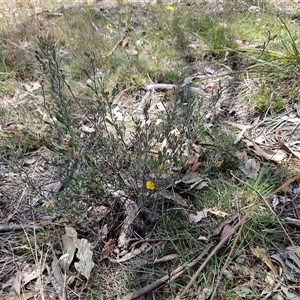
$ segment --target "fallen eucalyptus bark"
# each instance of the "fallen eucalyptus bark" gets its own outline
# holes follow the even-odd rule
[[[123,191],[119,190],[114,191],[109,183],[108,186],[107,192],[111,194],[111,196],[123,206],[125,218],[121,227],[121,232],[118,239],[118,247],[124,249],[126,249],[130,241],[134,226],[134,222],[138,216],[140,209],[136,203],[127,195]]]

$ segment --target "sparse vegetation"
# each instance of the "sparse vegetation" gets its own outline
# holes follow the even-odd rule
[[[299,46],[297,16],[287,5],[280,12],[275,4],[230,1],[168,4],[162,1],[157,4],[127,1],[117,1],[107,4],[100,1],[71,4],[16,2],[16,7],[3,13],[11,15],[7,20],[0,18],[2,44],[0,56],[0,158],[1,248],[1,293],[6,296],[70,299],[136,299],[138,293],[144,299],[290,299],[299,293],[300,272],[290,264],[299,265],[299,141],[300,137],[298,83]],[[148,286],[160,279],[160,285]]]

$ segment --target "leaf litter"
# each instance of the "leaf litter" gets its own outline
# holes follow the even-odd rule
[[[197,223],[201,221],[203,219],[208,217],[208,213],[210,213],[210,214],[222,217],[225,217],[229,215],[225,212],[220,211],[215,208],[210,208],[206,209],[206,208],[201,211],[198,211],[196,215],[192,214],[189,214],[189,219],[191,223]]]

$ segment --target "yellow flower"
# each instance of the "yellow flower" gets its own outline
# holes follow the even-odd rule
[[[155,188],[155,184],[151,181],[147,181],[146,183],[146,187],[148,190],[152,190],[152,192]]]
[[[172,11],[170,10],[174,10],[174,7],[172,5],[168,5],[166,8],[166,9]]]
[[[217,167],[219,167],[223,164],[223,160],[217,160],[215,163],[216,168]]]
[[[46,209],[48,209],[52,208],[52,203],[51,202],[47,202],[45,205]]]
[[[93,3],[89,1],[87,1],[87,5],[88,7],[92,7]]]

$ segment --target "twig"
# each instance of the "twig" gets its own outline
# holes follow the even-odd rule
[[[202,252],[190,263],[185,266],[181,266],[176,269],[170,274],[165,276],[141,289],[126,295],[121,300],[131,300],[136,299],[149,292],[152,290],[157,288],[169,281],[169,282],[174,280],[184,273],[187,267],[193,267],[200,260],[205,256],[210,249],[210,245]],[[183,292],[175,300],[180,300],[188,291],[204,268],[210,260],[216,253],[228,240],[238,228],[240,228],[238,236],[239,236],[242,229],[243,224],[247,221],[250,215],[256,210],[259,205],[259,203],[250,209],[245,215],[234,227],[230,229],[227,233],[211,251],[208,256],[193,276],[188,284],[185,288]],[[298,179],[300,179],[300,175],[294,177],[289,179],[278,188],[270,194],[265,198],[255,189],[247,183],[241,179],[236,176],[231,172],[232,176],[242,183],[249,187],[260,197],[267,206],[273,213],[283,229],[292,245],[294,244],[275,213],[267,201],[275,194],[279,191],[283,190],[289,186],[293,182]],[[300,255],[294,245],[296,256]],[[229,260],[227,259],[224,265],[223,269],[227,265]],[[237,239],[236,240],[232,247],[231,254],[233,250],[236,243]]]
[[[203,97],[206,98],[211,98],[212,96],[211,94],[205,93],[202,89],[194,87],[189,87],[188,85],[184,84],[180,85],[172,84],[167,84],[159,83],[157,84],[149,84],[144,87],[147,91],[156,89],[159,90],[181,90],[179,91],[186,89],[192,93],[198,94]]]
[[[105,57],[110,57],[112,54],[113,56],[113,54],[116,50],[118,46],[119,45],[120,45],[125,38],[126,37],[122,37],[114,46],[111,50]]]
[[[0,227],[0,232],[7,232],[19,230],[29,229],[33,229],[38,230],[43,229],[42,227],[31,224],[11,224],[9,225],[5,224],[1,224]]]
[[[231,172],[231,175],[239,181],[248,187],[256,193],[265,205],[273,215],[282,229],[284,233],[294,249],[295,253],[300,260],[300,254],[297,248],[297,247],[289,235],[287,231],[280,220],[278,216],[273,209],[269,203],[268,200],[270,200],[272,196],[276,194],[278,192],[286,189],[290,184],[296,180],[300,179],[300,175],[297,175],[289,179],[285,182],[278,188],[274,191],[269,194],[266,198],[261,195],[258,191],[246,182],[236,176]]]
[[[232,256],[233,250],[234,250],[238,240],[241,234],[244,224],[244,222],[243,222],[240,227],[236,237],[235,238],[233,244],[225,262],[219,274],[213,291],[210,297],[211,300],[215,299],[215,296],[217,292],[219,284],[220,284],[224,271],[227,267],[230,259]]]
[[[188,284],[183,291],[175,300],[180,300],[186,294],[197,278],[207,264],[210,260],[216,253],[228,240],[239,227],[247,220],[250,215],[254,210],[254,208],[250,209],[245,215],[235,226],[230,229],[213,249],[194,275],[193,276]]]
[[[226,260],[219,275],[218,276],[216,284],[214,288],[214,290],[210,297],[210,299],[214,299],[216,293],[222,277],[223,273],[227,266],[230,258],[235,247],[238,239],[241,233],[242,227],[243,229],[243,224],[242,224],[236,237],[234,243]],[[294,178],[288,180],[282,185],[273,192],[267,196],[267,198],[265,199],[258,191],[250,186],[245,182],[234,175],[232,174],[233,178],[234,177],[242,183],[245,184],[257,193],[260,197],[262,199],[265,201],[269,200],[271,197],[279,191],[286,188],[290,183],[299,178],[297,177],[299,176],[293,177]],[[273,293],[269,293],[264,299],[268,299],[271,295]],[[269,207],[269,203],[267,202],[267,206]],[[273,214],[272,210],[271,211]]]
[[[187,268],[190,268],[197,264],[197,262],[201,260],[208,252],[211,248],[211,245],[209,245],[198,255],[189,263],[186,265],[182,265],[177,268],[170,273],[170,274],[166,275],[152,283],[134,292],[128,294],[121,299],[124,300],[131,300],[136,299],[149,292],[159,287],[167,282],[170,282],[175,280],[176,279],[185,272]]]

